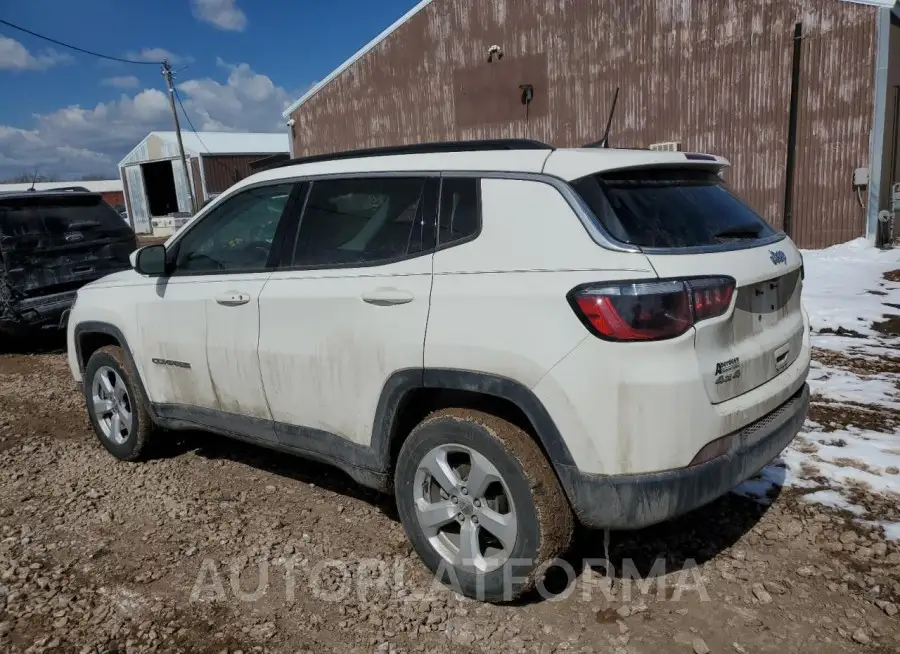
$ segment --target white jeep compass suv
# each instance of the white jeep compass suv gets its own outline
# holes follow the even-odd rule
[[[809,322],[801,306],[802,259],[792,242],[729,192],[719,174],[729,162],[706,154],[605,149],[558,149],[533,141],[485,141],[384,148],[294,160],[244,179],[206,207],[164,245],[146,246],[132,254],[133,269],[108,276],[80,289],[68,323],[68,355],[72,374],[82,383],[90,419],[102,444],[118,459],[135,460],[144,455],[157,428],[207,430],[337,466],[361,485],[394,493],[405,530],[425,565],[466,595],[490,601],[512,600],[531,588],[547,562],[566,550],[576,520],[590,527],[632,529],[664,521],[716,499],[772,460],[796,435],[808,412]]]

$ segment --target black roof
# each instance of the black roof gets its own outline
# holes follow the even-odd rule
[[[358,158],[412,154],[444,153],[453,152],[510,150],[553,150],[553,146],[536,140],[528,139],[498,139],[494,140],[481,140],[434,142],[353,150],[290,159],[262,168],[264,171],[288,166],[325,161]]]

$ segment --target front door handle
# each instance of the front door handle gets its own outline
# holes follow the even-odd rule
[[[413,301],[415,296],[410,292],[395,288],[378,288],[363,294],[362,298],[364,302],[379,306],[387,306],[405,304]]]
[[[219,304],[225,306],[238,306],[246,304],[250,301],[250,296],[247,294],[241,293],[234,291],[228,291],[215,297],[215,301]]]

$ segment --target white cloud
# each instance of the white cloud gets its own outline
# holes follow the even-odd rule
[[[43,174],[52,173],[68,174],[72,179],[88,173],[114,171],[114,163],[107,154],[86,148],[79,148],[65,144],[55,145],[48,143],[38,130],[29,130],[0,126],[0,178],[4,179],[25,173],[33,173],[36,169]]]
[[[193,57],[178,55],[163,48],[155,47],[153,48],[145,48],[139,51],[130,51],[125,54],[125,58],[139,61],[154,62],[160,62],[166,58],[172,66],[184,63],[190,63],[194,61]]]
[[[227,80],[223,83],[210,78],[188,80],[177,85],[188,111],[200,117],[201,123],[195,123],[197,130],[222,131],[278,131],[284,129],[281,113],[294,98],[294,94],[274,84],[269,77],[254,72],[248,64],[229,64],[218,58],[219,66],[229,71]]]
[[[41,173],[73,178],[89,173],[117,176],[116,164],[151,130],[173,130],[171,111],[166,93],[156,89],[145,89],[135,93],[123,93],[118,99],[88,107],[73,105],[48,113],[34,115],[32,124],[27,126],[0,126],[0,180],[32,171],[38,166]],[[219,61],[227,76],[223,81],[209,77],[181,81],[177,85],[186,110],[197,130],[208,131],[284,131],[281,111],[300,93],[289,92],[264,75],[257,73],[246,63],[233,65]],[[182,128],[189,129],[187,121],[182,120]]]
[[[110,86],[115,88],[126,89],[135,88],[139,87],[140,83],[139,79],[135,76],[116,76],[103,79],[100,83],[104,86]]]
[[[18,41],[8,37],[0,36],[0,70],[11,70],[15,71],[32,70],[45,70],[57,65],[67,64],[73,61],[72,57],[64,53],[49,49],[33,55],[25,46]]]
[[[236,0],[191,0],[193,14],[199,20],[210,24],[219,29],[227,31],[243,31],[247,24],[247,18],[243,11],[237,7]]]

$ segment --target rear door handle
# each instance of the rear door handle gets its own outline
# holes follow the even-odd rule
[[[241,293],[234,291],[228,291],[215,297],[215,301],[219,304],[225,306],[238,306],[246,304],[250,301],[250,296],[247,294]]]
[[[379,306],[387,306],[405,304],[413,301],[415,297],[411,292],[395,288],[378,288],[363,294],[362,298],[364,302]]]

